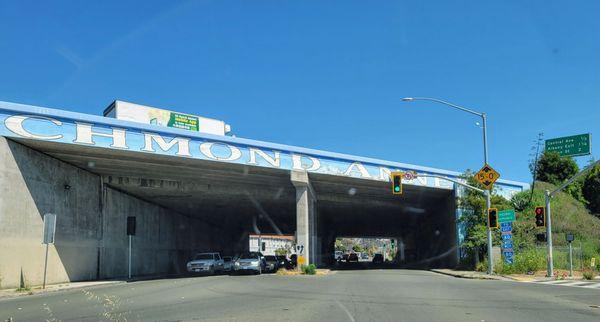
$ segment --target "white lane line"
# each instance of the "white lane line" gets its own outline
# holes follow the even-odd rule
[[[572,286],[581,286],[586,285],[591,283],[589,282],[570,282],[572,283],[565,284],[563,285]]]
[[[349,311],[340,301],[336,300],[335,301],[338,305],[347,315],[350,320],[350,321],[355,322],[355,320],[351,313]]]
[[[562,285],[566,285],[572,283],[572,281],[564,280],[552,280],[548,281],[540,281],[536,283],[540,283],[545,284]]]
[[[593,283],[595,284],[585,285],[581,287],[592,288],[599,288],[600,290],[600,283]]]

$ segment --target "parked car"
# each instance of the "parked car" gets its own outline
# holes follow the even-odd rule
[[[378,264],[383,263],[383,255],[381,254],[376,254],[373,256],[372,263],[374,264]]]
[[[265,270],[269,272],[275,272],[278,270],[279,266],[279,262],[276,256],[272,255],[268,255],[264,257],[265,259]]]
[[[228,272],[233,270],[233,258],[230,256],[224,256],[223,259],[223,270]]]
[[[234,272],[238,273],[245,272],[251,272],[257,274],[261,274],[265,269],[266,263],[263,255],[259,252],[246,252],[237,257],[234,263]]]
[[[343,259],[342,258],[344,253],[341,251],[335,251],[334,253],[334,257],[335,261],[339,261]]]
[[[296,267],[297,267],[297,254],[292,254],[290,257],[290,261],[292,269]]]
[[[359,260],[358,255],[356,253],[352,253],[348,255],[347,261],[348,263],[353,262],[358,262]]]
[[[210,253],[199,253],[194,256],[193,260],[187,263],[186,267],[188,273],[197,274],[214,274],[223,271],[224,265],[223,260],[218,252],[212,252]]]
[[[276,256],[278,260],[279,268],[293,269],[292,263],[284,256],[276,255],[278,256]]]

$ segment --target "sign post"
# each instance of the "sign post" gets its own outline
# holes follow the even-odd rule
[[[43,218],[44,225],[43,230],[43,242],[46,246],[45,255],[44,271],[43,278],[43,289],[45,289],[46,284],[48,256],[49,244],[53,244],[55,239],[56,219],[56,214],[46,213]]]
[[[135,234],[136,226],[136,217],[134,216],[128,216],[127,219],[127,233],[129,241],[128,252],[128,278],[131,279],[132,265],[132,238]]]
[[[573,271],[572,252],[572,242],[574,239],[574,235],[571,233],[567,233],[566,236],[566,241],[568,242],[569,246],[569,259],[570,277],[573,277]]]

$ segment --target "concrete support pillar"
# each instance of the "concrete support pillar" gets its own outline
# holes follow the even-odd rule
[[[296,189],[296,241],[298,261],[300,264],[302,256],[305,264],[314,263],[316,264],[318,260],[317,255],[316,222],[316,200],[314,191],[311,186],[309,180],[307,171],[291,171],[291,180]]]

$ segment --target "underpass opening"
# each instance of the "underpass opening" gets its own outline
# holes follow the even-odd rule
[[[393,237],[370,237],[366,236],[356,237],[351,237],[344,236],[335,238],[334,253],[334,261],[333,266],[337,269],[375,268],[386,267],[397,260],[400,261],[405,261],[405,245],[403,241],[398,242],[398,239]]]
[[[296,190],[290,179],[290,172],[283,170],[157,155],[149,155],[126,151],[119,151],[33,140],[16,140],[11,145],[25,179],[34,202],[41,213],[56,210],[54,206],[47,203],[48,193],[35,188],[39,174],[30,174],[31,155],[25,156],[21,150],[40,151],[39,158],[51,160],[90,174],[90,178],[79,177],[70,172],[63,178],[52,178],[53,168],[41,167],[35,171],[43,171],[50,181],[56,181],[70,187],[68,193],[76,203],[83,190],[91,186],[101,187],[101,193],[85,196],[101,204],[100,210],[86,209],[85,220],[93,220],[94,238],[94,259],[97,279],[126,276],[127,251],[126,219],[130,216],[136,217],[137,230],[133,240],[133,276],[186,273],[186,263],[198,253],[219,252],[223,256],[233,256],[250,251],[253,235],[294,237],[296,229]],[[77,280],[76,263],[73,251],[61,240],[64,236],[59,228],[57,235],[56,252],[70,280]],[[68,220],[65,211],[59,210],[59,225]],[[52,199],[60,201],[59,196],[53,194]],[[90,253],[89,248],[79,252]],[[79,212],[79,216],[84,220],[84,214]]]
[[[396,255],[390,263],[391,267],[416,268],[421,269],[447,267],[455,267],[458,261],[455,190],[409,185],[404,185],[402,195],[393,195],[389,183],[356,179],[352,178],[314,175],[311,180],[317,196],[317,233],[320,244],[320,265],[331,267],[335,266],[335,240],[340,237],[372,237],[393,239],[397,243],[402,241],[404,255],[402,259]]]

